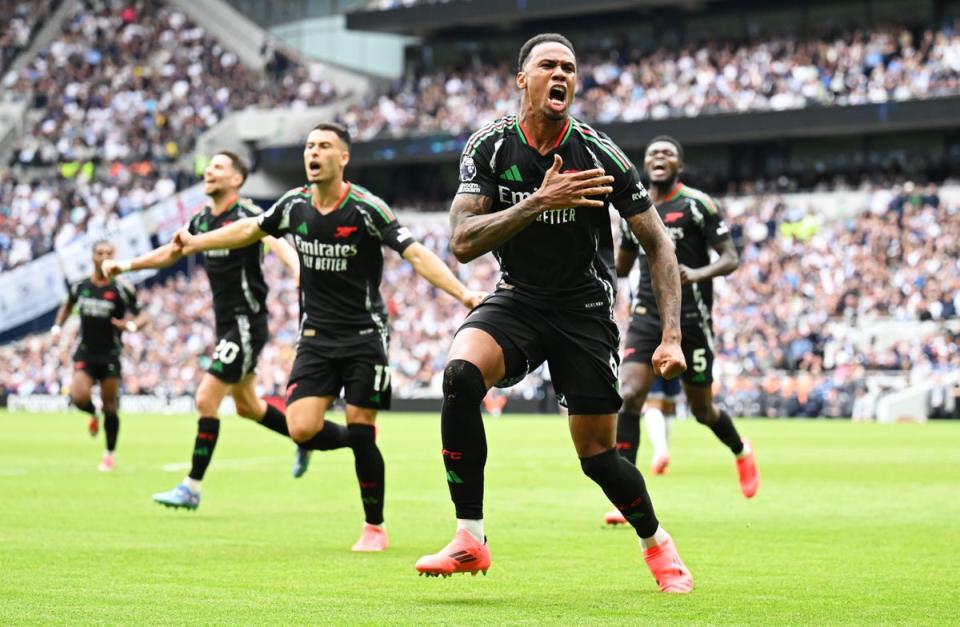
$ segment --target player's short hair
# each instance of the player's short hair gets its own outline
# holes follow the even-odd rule
[[[225,155],[230,161],[232,166],[242,177],[241,185],[245,182],[249,171],[247,166],[243,159],[237,154],[228,150],[222,150],[217,152],[214,156],[219,155]]]
[[[115,250],[115,247],[109,240],[101,238],[94,241],[91,248],[91,252],[95,253],[98,247],[105,245],[109,247],[113,250]]]
[[[676,148],[679,159],[683,162],[684,156],[684,151],[680,142],[671,136],[667,135],[659,135],[649,141],[644,151],[644,155],[654,143],[663,142],[667,142],[672,144]]]
[[[351,138],[349,132],[346,127],[340,124],[332,122],[324,122],[316,125],[312,130],[323,130],[330,131],[336,134],[346,147],[349,150],[351,146]]]
[[[573,45],[565,36],[557,33],[542,33],[531,38],[524,43],[520,50],[518,58],[518,71],[522,71],[524,65],[533,49],[538,45],[543,43],[552,42],[558,43],[568,48],[572,54],[576,55]]]

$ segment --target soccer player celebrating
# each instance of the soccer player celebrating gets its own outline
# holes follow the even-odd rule
[[[55,343],[60,338],[61,328],[76,304],[81,320],[77,347],[73,357],[75,369],[71,382],[70,397],[75,406],[89,414],[88,430],[91,436],[96,436],[99,428],[95,407],[91,400],[92,386],[99,381],[103,412],[106,448],[99,466],[99,471],[112,471],[116,465],[114,456],[119,428],[119,391],[121,372],[122,331],[136,332],[146,321],[146,314],[139,311],[133,287],[126,282],[112,279],[104,270],[104,264],[114,256],[115,250],[111,243],[100,239],[93,246],[93,272],[91,276],[71,286],[66,299],[57,312],[51,334]],[[137,319],[125,319],[128,313],[135,315]]]
[[[416,272],[472,309],[485,295],[468,290],[439,258],[415,240],[382,200],[342,176],[349,160],[350,140],[348,132],[338,124],[320,124],[309,133],[304,148],[304,164],[309,185],[291,190],[259,217],[244,219],[217,231],[196,235],[180,230],[173,241],[185,252],[247,246],[267,236],[292,235],[300,258],[302,315],[296,356],[287,387],[287,421],[292,438],[304,449],[329,450],[349,446],[352,450],[366,520],[359,540],[351,547],[356,551],[383,551],[389,543],[384,526],[384,462],[375,440],[375,421],[379,410],[389,408],[391,399],[387,315],[379,290],[383,268],[382,244],[390,247],[410,262]],[[343,389],[345,393],[347,427],[327,421],[323,418]]]
[[[686,593],[694,584],[669,535],[660,525],[638,468],[618,456],[615,446],[616,414],[622,403],[617,384],[619,333],[612,316],[614,303],[613,246],[608,207],[612,203],[650,254],[653,282],[664,320],[661,344],[653,356],[654,369],[670,379],[686,369],[680,347],[678,266],[673,248],[635,168],[610,139],[568,115],[576,85],[577,63],[571,42],[557,34],[541,34],[527,41],[520,50],[516,86],[523,92],[519,115],[509,115],[477,131],[466,143],[460,162],[460,187],[451,208],[451,248],[462,263],[493,250],[503,273],[496,292],[469,315],[453,340],[444,374],[441,420],[442,452],[450,493],[456,509],[457,531],[452,541],[437,554],[424,556],[415,564],[419,573],[431,575],[486,571],[491,564],[483,529],[484,468],[487,452],[480,405],[491,385],[509,386],[547,360],[558,400],[569,409],[569,427],[582,469],[622,511],[637,531],[647,563],[662,591]]]
[[[697,421],[709,427],[735,456],[742,493],[749,499],[758,491],[759,479],[751,444],[739,435],[729,415],[715,405],[711,389],[713,360],[711,311],[713,298],[712,278],[732,273],[739,266],[739,256],[715,202],[707,195],[680,182],[683,165],[683,150],[679,142],[669,136],[660,136],[651,141],[646,150],[644,167],[651,186],[651,196],[676,247],[682,286],[681,324],[683,337],[681,346],[689,368],[683,376],[683,385],[688,404]],[[650,279],[651,270],[645,250],[629,229],[624,228],[616,259],[617,275],[626,276],[639,257],[640,277],[632,307],[633,314],[626,341],[621,378],[624,406],[618,417],[618,449],[634,464],[639,436],[639,417],[655,374],[650,364],[663,324]],[[663,473],[669,461],[663,415],[657,408],[648,408],[645,419],[654,449],[654,474]],[[616,510],[607,514],[607,522],[618,523]],[[711,249],[719,254],[714,262],[710,257]]]
[[[257,242],[236,250],[210,250],[205,255],[205,267],[213,295],[214,314],[218,341],[209,366],[196,392],[196,404],[199,416],[190,472],[181,483],[169,491],[155,494],[153,498],[159,504],[176,508],[196,509],[200,503],[201,484],[218,440],[220,428],[219,407],[228,392],[232,394],[238,414],[282,435],[289,436],[284,413],[257,396],[255,366],[259,355],[268,338],[267,307],[266,300],[268,289],[262,273],[263,245]],[[204,173],[204,191],[211,201],[189,221],[186,230],[192,233],[209,232],[260,213],[259,208],[238,196],[247,175],[247,169],[240,157],[230,151],[222,151],[213,156]],[[165,268],[179,260],[184,254],[172,244],[167,244],[132,260],[107,263],[106,270],[110,275],[131,270]],[[268,244],[297,277],[299,268],[295,252],[286,242],[270,238]]]

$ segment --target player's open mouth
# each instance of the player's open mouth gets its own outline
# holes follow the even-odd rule
[[[650,169],[651,173],[658,174],[663,174],[667,173],[668,168],[667,168],[666,164],[662,163],[656,163],[652,165]]]
[[[308,164],[308,169],[311,174],[316,174],[320,172],[321,168],[320,163],[316,161],[310,161]]]
[[[556,106],[565,106],[567,91],[565,87],[559,85],[555,85],[550,88],[548,95],[548,101]]]

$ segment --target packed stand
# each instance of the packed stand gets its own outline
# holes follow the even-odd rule
[[[944,399],[960,387],[960,207],[941,202],[936,188],[906,185],[892,193],[875,191],[868,209],[848,219],[823,223],[804,207],[790,206],[778,195],[726,199],[725,215],[742,255],[742,265],[734,275],[716,281],[714,315],[717,392],[737,415],[802,416],[850,416],[865,407],[865,373],[888,372],[917,380],[937,379]],[[140,298],[154,322],[142,332],[125,336],[124,386],[128,393],[191,394],[215,342],[206,277],[200,272],[140,291]],[[387,252],[382,290],[391,320],[391,362],[395,397],[440,397],[443,363],[453,334],[466,312],[452,299],[432,288],[396,255]],[[0,378],[12,392],[64,393],[69,379],[70,344],[66,332],[60,348],[50,347],[48,336],[36,336],[0,348]],[[295,288],[276,258],[267,257],[272,339],[261,356],[258,371],[263,393],[282,394],[293,358],[299,307]],[[499,275],[491,256],[457,267],[448,250],[448,229],[439,223],[412,225],[417,238],[452,265],[471,289],[492,290]],[[551,396],[548,371],[540,370],[506,394],[546,402]],[[892,341],[858,331],[880,322],[907,324],[912,336]],[[623,330],[628,322],[627,295],[623,289],[615,314]],[[915,337],[917,322],[935,322],[927,335]]]
[[[27,48],[48,17],[59,7],[61,1],[40,2],[28,0],[0,0],[0,15],[4,16],[5,23],[0,26],[0,75],[5,72],[17,56]]]
[[[789,37],[746,43],[716,41],[646,50],[632,43],[594,51],[587,47],[578,50],[580,88],[571,113],[589,122],[626,122],[707,114],[789,110],[815,106],[841,106],[936,97],[960,94],[960,30],[957,24],[937,30],[912,31],[903,27],[850,31],[807,41]],[[517,109],[519,96],[515,83],[515,60],[505,58],[493,63],[478,54],[458,67],[411,73],[385,93],[346,111],[341,119],[359,139],[422,134],[464,134]]]
[[[960,207],[942,202],[935,185],[921,187],[908,183],[893,190],[874,190],[866,210],[843,220],[823,225],[812,207],[789,206],[777,195],[731,199],[726,202],[726,217],[742,255],[742,266],[733,276],[716,282],[715,329],[716,373],[726,396],[747,414],[802,416],[849,416],[855,400],[862,395],[865,371],[947,373],[955,382],[960,375],[960,352],[956,330],[938,327],[931,337],[905,337],[896,341],[870,334],[864,338],[857,330],[881,322],[957,321],[960,308]]]
[[[183,155],[189,155],[202,132],[231,112],[251,106],[319,106],[339,97],[332,85],[323,79],[323,67],[317,64],[301,65],[286,61],[284,74],[275,81],[242,67],[238,58],[174,8],[155,0],[87,0],[66,19],[61,35],[20,72],[6,76],[3,88],[28,100],[42,115],[33,129],[22,137],[15,151],[16,181],[4,174],[0,191],[0,242],[7,242],[0,271],[49,251],[54,232],[79,233],[131,211],[140,210],[168,196],[190,176],[178,163]],[[23,220],[43,224],[41,234]],[[35,199],[57,196],[55,202],[37,203]],[[40,214],[26,219],[24,211]]]

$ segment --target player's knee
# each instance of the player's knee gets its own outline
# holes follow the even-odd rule
[[[84,407],[88,405],[91,401],[91,396],[89,392],[81,392],[71,391],[71,401],[75,406],[80,407]]]
[[[198,391],[195,401],[196,409],[201,416],[205,416],[216,417],[219,412],[219,402],[215,399],[213,395],[207,395],[202,389]]]
[[[625,382],[621,384],[621,395],[623,399],[623,409],[635,413],[640,413],[644,404],[646,395],[640,386],[632,383]]]
[[[600,485],[606,485],[613,481],[617,480],[620,474],[620,469],[621,459],[615,448],[600,453],[600,454],[580,459],[581,467],[584,474],[595,482]]]
[[[252,403],[244,400],[238,401],[235,400],[237,414],[241,417],[249,419],[256,420],[263,416],[263,410],[256,403]]]
[[[443,389],[444,399],[449,402],[472,403],[480,404],[486,392],[483,375],[477,366],[465,360],[455,359],[450,361],[444,369],[443,380]]]
[[[113,414],[117,413],[119,408],[119,404],[117,400],[113,399],[114,400],[103,400],[103,404],[102,408],[104,413],[109,413]]]
[[[698,423],[708,425],[713,424],[719,418],[712,403],[691,403],[690,409]]]
[[[318,432],[322,430],[324,423],[322,419],[318,425],[312,422],[307,422],[291,420],[288,415],[287,426],[291,439],[300,444],[304,443],[312,439]]]

